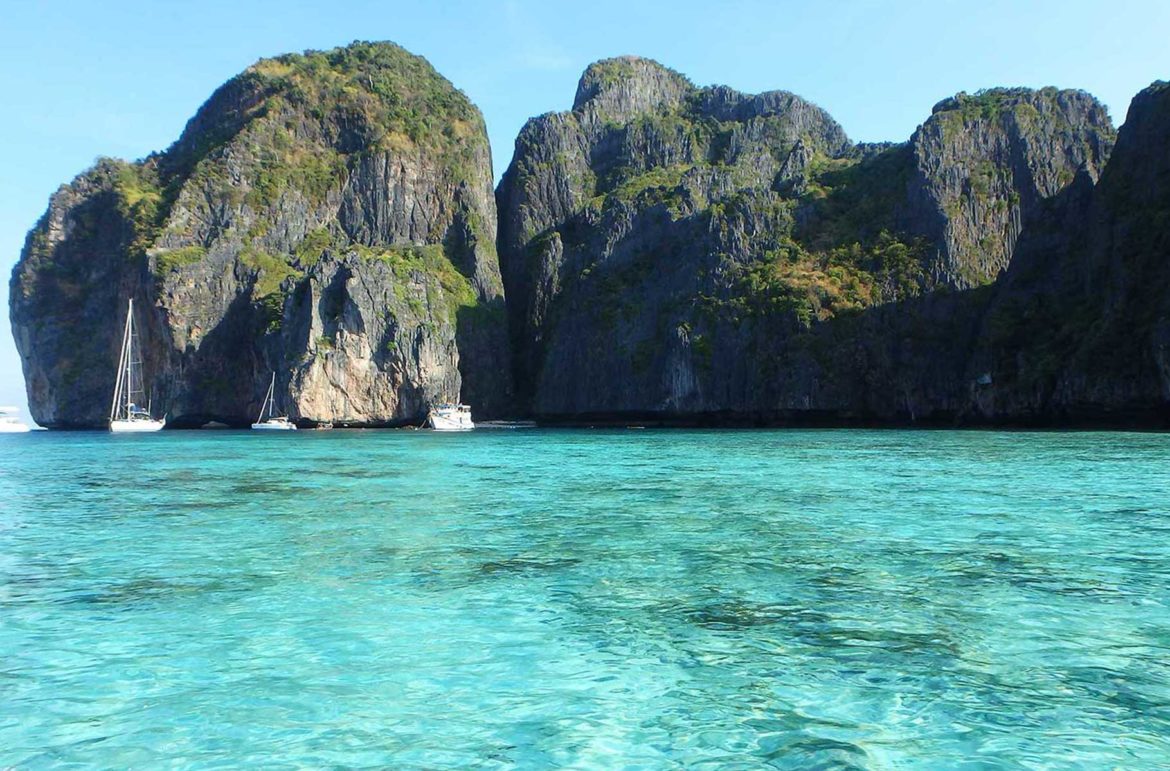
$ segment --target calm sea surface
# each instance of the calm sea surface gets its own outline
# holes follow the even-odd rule
[[[1170,757],[1170,438],[1159,434],[836,431],[481,430],[468,435],[340,431],[271,435],[202,431],[114,437],[103,433],[0,436],[0,766],[202,766],[582,767],[840,768],[1165,767]]]

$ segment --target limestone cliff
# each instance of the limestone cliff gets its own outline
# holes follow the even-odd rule
[[[1049,201],[1046,213],[1020,240],[1020,256],[997,287],[972,360],[971,371],[985,372],[987,383],[978,389],[969,412],[974,416],[1013,422],[1026,415],[1050,424],[1093,423],[1150,427],[1170,426],[1170,216],[1170,84],[1158,82],[1136,95],[1108,163],[1095,188],[1086,173],[1062,195]]]
[[[825,111],[785,91],[749,96],[724,87],[697,88],[682,76],[646,59],[624,58],[592,64],[581,79],[572,111],[535,118],[521,131],[512,163],[497,190],[502,271],[507,292],[518,389],[536,416],[551,418],[637,417],[761,421],[788,419],[944,419],[964,412],[969,396],[967,360],[989,298],[988,287],[1010,265],[1021,231],[1081,174],[1095,180],[1111,149],[1114,133],[1103,107],[1085,93],[1070,91],[995,90],[943,101],[907,144],[855,146]]]
[[[170,149],[134,163],[105,159],[59,190],[29,236],[12,279],[10,312],[36,421],[54,428],[104,425],[127,298],[134,297],[153,398],[176,426],[251,421],[274,370],[280,407],[305,424],[396,425],[418,421],[433,402],[462,399],[482,418],[522,411],[547,420],[647,420],[752,424],[902,422],[1170,425],[1170,87],[1159,82],[1137,96],[1119,134],[1096,99],[1080,91],[995,89],[944,99],[905,143],[854,144],[826,111],[786,91],[747,95],[722,86],[702,87],[650,60],[626,57],[595,63],[584,72],[571,110],[529,120],[494,197],[486,131],[479,111],[424,61],[391,44],[363,44],[261,61],[214,93]]]
[[[510,399],[502,286],[496,254],[496,214],[488,143],[480,111],[423,60],[390,43],[357,43],[346,48],[262,60],[216,91],[169,150],[135,163],[105,159],[57,192],[29,237],[12,279],[11,319],[28,386],[31,412],[39,424],[60,427],[104,424],[127,297],[136,298],[149,387],[175,426],[214,419],[242,424],[256,414],[271,372],[277,372],[278,404],[299,421],[377,425],[419,421],[434,401],[470,400],[484,417],[506,410]]]
[[[925,235],[940,251],[931,269],[939,283],[962,289],[983,285],[995,279],[1010,264],[1021,230],[1043,203],[1066,189],[1081,170],[1094,182],[1099,177],[1114,141],[1114,131],[1104,107],[1084,91],[989,89],[976,95],[960,94],[936,104],[931,116],[910,138],[915,164],[905,228]]]

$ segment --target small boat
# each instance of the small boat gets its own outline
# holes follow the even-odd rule
[[[471,409],[469,405],[442,404],[434,407],[428,412],[428,421],[432,429],[439,431],[468,431],[475,428],[471,415]]]
[[[0,433],[25,433],[31,431],[30,426],[20,421],[18,417],[19,412],[18,408],[11,406],[0,406]]]
[[[256,422],[251,425],[252,430],[281,431],[296,430],[296,425],[289,421],[286,416],[279,416],[275,414],[274,392],[275,380],[275,372],[273,372],[271,382],[260,413]],[[269,416],[266,420],[265,414]]]
[[[109,431],[115,433],[149,433],[161,430],[165,424],[165,417],[157,420],[152,417],[149,399],[145,409],[139,406],[145,394],[142,375],[142,363],[133,324],[133,300],[130,298],[119,360],[118,371],[109,420]]]

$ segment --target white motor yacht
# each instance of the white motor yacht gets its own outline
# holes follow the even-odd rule
[[[428,415],[428,422],[435,431],[468,431],[475,428],[471,415],[471,409],[469,405],[441,404],[432,408]]]

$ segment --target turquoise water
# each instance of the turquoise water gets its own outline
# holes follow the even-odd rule
[[[423,432],[173,433],[115,437],[100,433],[0,436],[0,766],[211,766],[574,767],[849,768],[1156,767],[1170,756],[1170,437],[1156,434],[851,431],[520,431],[438,435]]]

